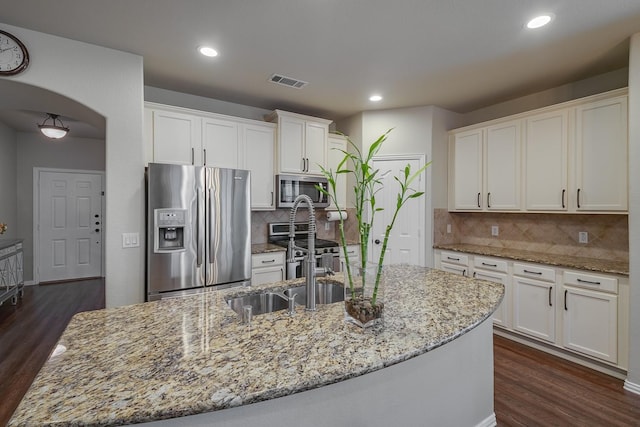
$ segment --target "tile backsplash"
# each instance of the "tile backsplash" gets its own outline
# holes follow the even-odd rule
[[[624,214],[578,214],[516,213],[467,213],[449,212],[445,209],[434,209],[434,244],[471,244],[567,255],[604,259],[616,261],[628,261],[629,242],[628,235],[628,216]],[[579,232],[588,232],[588,243],[579,243]],[[492,236],[492,226],[498,226],[498,236]],[[447,234],[447,225],[451,225],[451,232]]]
[[[268,240],[268,224],[274,222],[289,222],[290,209],[277,209],[273,211],[253,211],[251,215],[252,225],[252,243],[257,244],[266,243]],[[317,233],[317,237],[322,239],[339,240],[338,222],[327,221],[326,216],[326,212],[323,208],[315,211]],[[345,235],[348,241],[357,241],[358,237],[357,224],[355,217],[355,209],[347,209],[348,216],[345,222]],[[305,207],[300,207],[296,215],[296,222],[303,222],[308,220],[308,214]],[[325,230],[325,224],[329,224],[329,229]]]

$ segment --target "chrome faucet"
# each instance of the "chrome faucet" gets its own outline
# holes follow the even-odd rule
[[[304,269],[306,278],[306,311],[316,311],[316,275],[318,274],[316,271],[315,248],[315,235],[316,231],[315,210],[311,198],[305,194],[297,195],[290,212],[289,229],[289,239],[288,250],[289,258],[288,262],[294,262],[294,254],[296,250],[301,251],[305,254],[305,259],[306,269]],[[294,224],[298,206],[302,203],[306,203],[309,215],[308,224],[308,247],[305,249],[295,245],[295,228]],[[326,270],[320,274],[327,274]]]

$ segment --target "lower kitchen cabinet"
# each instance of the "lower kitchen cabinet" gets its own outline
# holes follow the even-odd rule
[[[618,363],[618,296],[612,292],[617,292],[617,279],[570,272],[565,275],[563,290],[563,346],[584,354],[613,363]],[[582,287],[567,285],[567,281],[571,284],[573,276],[577,276],[578,283],[586,285]],[[584,289],[587,287],[597,287],[597,289]],[[600,290],[604,284],[605,292]],[[606,286],[610,284],[614,286]]]
[[[477,279],[501,283],[505,286],[505,296],[499,308],[494,312],[493,319],[499,333],[519,339],[536,347],[587,365],[592,367],[609,365],[626,371],[628,365],[629,317],[629,282],[627,277],[582,271],[576,271],[541,264],[517,262],[504,259],[451,251],[435,250],[435,264],[437,268],[457,274],[469,275]],[[578,354],[585,358],[575,358]]]
[[[553,305],[554,293],[555,284],[532,279],[516,277],[513,278],[513,329],[515,330],[552,343],[555,342],[555,309]]]
[[[505,294],[500,305],[493,314],[493,324],[502,327],[507,328],[511,328],[511,289],[510,280],[508,274],[508,266],[506,261],[498,259],[475,256],[473,260],[473,277],[477,279],[489,281],[495,283],[499,283],[503,285],[505,289]]]
[[[251,281],[252,285],[257,285],[265,283],[271,283],[285,280],[285,251],[279,251],[277,252],[272,252],[256,254],[252,254],[252,276]]]

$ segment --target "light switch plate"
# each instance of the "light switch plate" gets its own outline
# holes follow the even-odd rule
[[[493,225],[491,228],[491,235],[494,236],[498,236],[499,234],[499,227],[497,225]]]
[[[136,233],[122,233],[122,247],[125,248],[131,248],[138,247],[140,246],[139,237],[139,233],[135,232]]]

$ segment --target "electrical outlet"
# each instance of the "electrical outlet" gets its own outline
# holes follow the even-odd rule
[[[579,243],[586,244],[588,243],[588,232],[579,232]]]
[[[499,234],[499,229],[498,225],[493,225],[491,228],[491,235],[494,236],[498,236]]]
[[[451,232],[451,224],[447,224],[446,229],[446,231],[449,235]]]
[[[325,226],[324,227],[325,231],[329,231],[331,228],[331,226],[329,222],[325,222]]]

